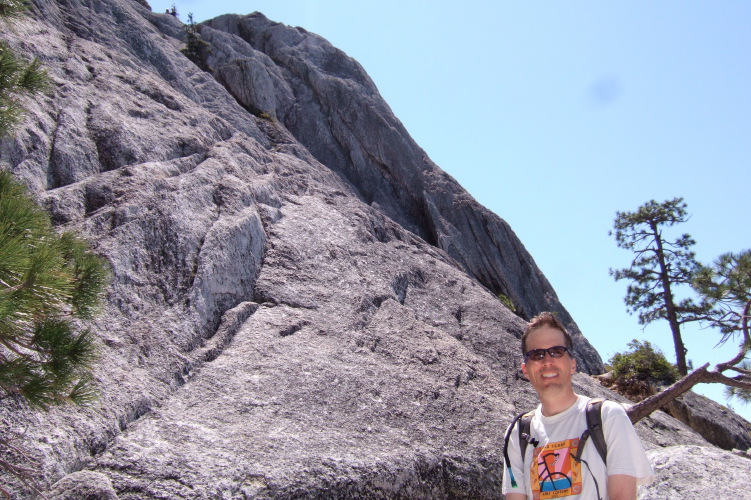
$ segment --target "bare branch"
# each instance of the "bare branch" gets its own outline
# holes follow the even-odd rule
[[[708,383],[722,383],[722,384],[734,387],[751,390],[751,381],[745,381],[746,377],[744,376],[735,377],[735,378],[728,377],[716,371],[707,372],[701,382]]]
[[[707,370],[709,363],[706,364],[687,375],[664,390],[654,395],[647,398],[628,409],[626,412],[630,419],[634,424],[654,411],[664,406],[671,401],[692,388],[696,384],[702,382]]]

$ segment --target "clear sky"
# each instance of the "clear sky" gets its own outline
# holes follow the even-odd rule
[[[227,0],[183,0],[175,2],[183,22],[191,11],[198,22],[226,13],[247,14],[257,10],[272,20],[317,33],[358,61],[365,68],[394,112],[420,146],[481,203],[509,222],[556,290],[559,298],[606,361],[634,338],[651,340],[674,362],[674,350],[667,323],[657,323],[643,330],[634,316],[627,315],[623,301],[627,283],[613,281],[607,269],[628,266],[631,253],[617,248],[609,234],[616,211],[631,211],[647,201],[685,197],[692,218],[671,235],[688,232],[696,239],[697,258],[708,263],[721,253],[751,248],[747,222],[751,209],[748,195],[751,176],[751,2],[744,0],[707,1],[551,2],[486,1],[402,0],[261,0],[250,2]],[[695,328],[684,332],[689,357],[696,366],[728,360],[737,347],[714,348],[719,336],[714,331]],[[724,403],[721,386],[703,384],[695,389]],[[150,0],[154,12],[162,12],[174,2]],[[732,401],[733,407],[751,421],[751,408]]]

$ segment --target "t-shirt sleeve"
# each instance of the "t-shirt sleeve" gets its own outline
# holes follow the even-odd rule
[[[638,485],[650,485],[654,479],[654,472],[646,455],[644,448],[625,411],[620,404],[613,402],[606,402],[602,408],[603,424],[605,437],[607,445],[607,475],[614,475],[621,474],[636,477]]]
[[[502,493],[505,495],[509,493],[514,493],[527,494],[525,483],[524,467],[520,452],[518,430],[516,427],[517,423],[511,431],[508,446],[508,453],[511,464],[510,470],[507,466],[504,457],[504,470],[502,488]],[[513,479],[515,480],[516,486],[512,484],[511,474],[513,474]]]

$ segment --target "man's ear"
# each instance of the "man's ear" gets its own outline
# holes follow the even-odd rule
[[[576,360],[575,358],[572,358],[572,369],[571,373],[573,374],[576,373],[577,369],[577,365]]]
[[[523,362],[521,365],[521,368],[522,372],[525,376],[525,377],[529,378],[527,374],[526,367],[526,363]]]

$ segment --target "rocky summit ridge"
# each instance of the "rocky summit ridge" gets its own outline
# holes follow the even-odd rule
[[[0,419],[6,432],[25,430],[24,447],[41,465],[39,479],[51,498],[169,499],[416,498],[500,498],[502,432],[514,414],[534,406],[535,394],[519,372],[519,338],[526,319],[543,310],[556,311],[575,335],[577,360],[584,373],[575,376],[578,392],[619,399],[585,374],[602,372],[602,363],[508,224],[482,206],[425,155],[384,102],[363,67],[319,36],[269,20],[261,14],[220,16],[199,26],[201,38],[211,46],[203,71],[183,55],[184,25],[172,15],[153,13],[144,0],[33,0],[31,15],[3,36],[20,52],[39,57],[53,78],[53,88],[45,98],[28,104],[29,114],[16,136],[2,141],[2,166],[24,181],[60,227],[79,230],[110,263],[113,277],[102,314],[89,325],[99,338],[99,359],[94,372],[101,394],[93,406],[33,412],[14,399],[0,400]],[[690,428],[658,412],[636,426],[658,469],[658,486],[640,491],[640,498],[707,497],[740,482],[751,461],[712,446]],[[714,469],[696,466],[693,492],[671,486],[691,465],[732,461],[727,482],[701,488]],[[17,499],[30,494],[4,476]],[[502,294],[515,306],[513,312],[497,297]]]

